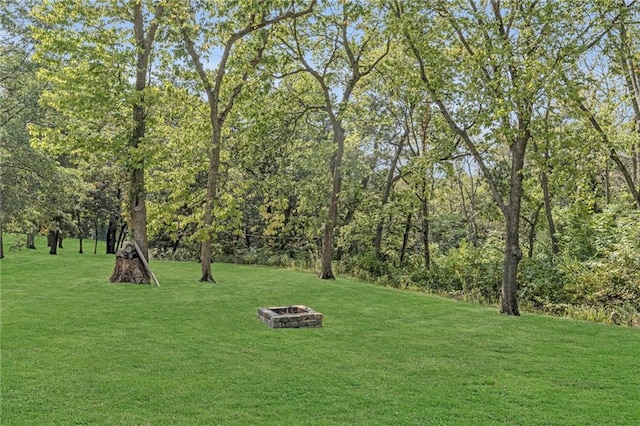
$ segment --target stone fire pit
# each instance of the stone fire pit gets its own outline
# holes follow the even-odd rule
[[[290,305],[292,306],[272,307],[259,307],[257,313],[257,317],[271,328],[315,328],[322,327],[323,314],[319,313],[308,307],[303,305]]]

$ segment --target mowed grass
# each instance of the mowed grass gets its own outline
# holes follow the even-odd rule
[[[97,424],[112,425],[283,425],[411,424],[634,425],[640,420],[640,330],[526,314],[519,318],[502,317],[494,308],[375,286],[344,278],[327,282],[303,272],[262,267],[215,264],[214,272],[219,284],[198,283],[199,265],[194,263],[152,262],[162,287],[108,283],[114,256],[77,253],[77,243],[69,240],[57,256],[50,256],[41,239],[38,249],[10,253],[0,263],[1,290],[2,410],[1,425]],[[271,329],[255,318],[258,306],[306,304],[324,314],[324,327],[317,329]]]

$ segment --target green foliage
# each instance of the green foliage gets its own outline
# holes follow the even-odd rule
[[[492,304],[498,301],[500,293],[501,261],[502,255],[499,249],[488,244],[484,247],[478,248],[472,246],[467,241],[462,241],[459,246],[451,248],[445,252],[440,252],[436,247],[432,247],[432,263],[429,269],[424,268],[419,258],[415,257],[407,264],[400,266],[395,265],[390,259],[377,259],[373,251],[359,256],[353,255],[340,263],[340,271],[351,274],[359,278],[375,282],[382,285],[445,295],[466,300]]]
[[[492,304],[497,302],[500,295],[500,285],[502,253],[500,249],[489,244],[482,247],[475,247],[463,240],[459,246],[451,248],[446,252],[442,253],[438,251],[434,253],[432,265],[428,270],[419,271],[413,275],[413,279],[418,286],[432,292],[445,294],[469,300]]]
[[[639,249],[638,238],[640,234],[637,211],[629,211],[619,205],[607,205],[603,212],[589,216],[589,222],[582,228],[569,228],[565,230],[566,246],[562,253],[556,257],[541,255],[524,261],[521,273],[521,294],[523,302],[531,307],[540,311],[617,324],[637,326],[640,321],[640,267],[637,255]]]

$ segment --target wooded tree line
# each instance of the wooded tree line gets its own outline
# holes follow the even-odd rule
[[[9,2],[2,6],[2,58],[0,62],[2,149],[2,225],[6,231],[28,234],[58,231],[69,237],[108,235],[108,252],[114,252],[127,231],[147,257],[201,261],[201,281],[214,281],[213,259],[311,267],[325,280],[345,272],[399,287],[410,287],[499,304],[504,314],[519,315],[519,307],[638,326],[640,319],[639,209],[640,205],[640,3],[630,0],[544,1],[456,0],[413,1],[283,0],[261,1],[53,1]]]

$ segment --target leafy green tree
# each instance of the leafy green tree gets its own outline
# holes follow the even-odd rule
[[[48,90],[42,98],[44,104],[56,110],[62,118],[53,128],[40,128],[36,135],[43,144],[65,146],[67,150],[102,151],[111,153],[127,171],[128,181],[129,220],[132,237],[140,247],[144,256],[148,258],[147,226],[144,178],[146,151],[150,143],[145,137],[153,96],[149,88],[154,43],[165,11],[165,2],[132,1],[126,4],[110,0],[87,2],[73,0],[47,2],[38,5],[33,12],[38,24],[33,32],[37,43],[36,57],[44,67],[40,76],[48,85]]]
[[[40,229],[59,189],[56,184],[59,176],[53,161],[40,152],[32,148],[29,143],[28,126],[45,123],[48,112],[37,103],[45,86],[35,79],[39,67],[33,60],[34,42],[28,29],[32,23],[28,18],[33,1],[19,2],[10,1],[0,4],[0,201],[0,235],[6,226],[17,232],[25,232],[28,236],[27,246],[34,249],[33,236]],[[0,236],[0,259],[5,254]]]
[[[209,160],[209,166],[200,259],[202,267],[201,282],[215,282],[211,269],[211,246],[214,205],[219,202],[218,187],[223,126],[236,100],[249,76],[261,62],[268,38],[268,32],[263,30],[284,20],[296,18],[309,13],[315,4],[315,0],[310,3],[307,9],[295,10],[295,2],[283,2],[279,4],[257,3],[232,3],[228,4],[216,3],[200,8],[189,5],[183,10],[174,10],[174,18],[180,31],[184,46],[194,66],[207,98],[210,110],[209,118],[212,130]],[[213,73],[208,72],[203,58],[218,46],[222,46],[222,54],[216,69]],[[229,65],[235,65],[239,71],[233,76],[227,75]],[[234,59],[239,60],[239,64],[232,64]]]
[[[378,19],[377,8],[363,2],[328,2],[322,3],[315,13],[308,18],[293,20],[290,25],[290,33],[282,39],[282,43],[295,63],[287,73],[305,72],[313,77],[315,88],[322,97],[321,107],[327,115],[331,124],[331,133],[334,150],[330,162],[331,180],[327,219],[323,226],[321,268],[319,275],[321,279],[334,279],[332,264],[334,253],[334,230],[338,222],[339,206],[339,198],[342,188],[343,175],[342,164],[345,151],[345,142],[346,136],[344,120],[356,86],[372,73],[387,54],[390,44],[382,32],[382,21]]]
[[[417,74],[452,131],[460,138],[474,159],[490,188],[494,201],[504,216],[505,230],[501,312],[511,315],[520,315],[517,300],[517,268],[522,255],[519,238],[525,157],[532,135],[532,124],[538,117],[539,103],[543,93],[559,78],[562,65],[575,59],[576,47],[582,43],[581,35],[588,23],[588,10],[557,2],[523,4],[494,2],[435,2],[429,7],[409,2],[393,1],[390,8],[396,19],[393,26],[417,61]],[[495,155],[507,156],[510,170],[506,183],[506,191],[501,190],[496,170],[491,167],[496,161]]]

